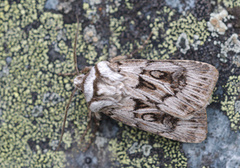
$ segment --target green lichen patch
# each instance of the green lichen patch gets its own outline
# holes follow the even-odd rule
[[[63,119],[63,113],[72,88],[72,83],[71,78],[59,76],[58,73],[70,72],[74,71],[72,54],[73,50],[71,46],[69,47],[67,41],[73,42],[76,29],[76,24],[64,26],[63,23],[62,15],[54,14],[47,12],[43,12],[44,1],[22,1],[19,3],[14,2],[10,5],[8,1],[4,1],[4,8],[1,8],[1,26],[0,24],[1,35],[0,46],[3,46],[3,50],[0,54],[1,59],[0,64],[1,77],[0,80],[2,86],[0,90],[1,96],[1,110],[0,147],[1,159],[0,163],[1,167],[10,167],[14,165],[19,165],[19,167],[62,167],[66,161],[65,157],[62,152],[54,152],[60,136],[60,131]],[[82,134],[86,127],[86,114],[87,108],[82,95],[77,97],[74,102],[70,105],[69,116],[66,125],[68,129],[74,130],[76,135]],[[73,134],[67,131],[63,140],[63,146],[65,149],[70,148],[75,141]],[[78,52],[82,49],[79,47]]]
[[[118,134],[117,138],[111,139],[108,148],[113,154],[112,161],[117,161],[122,165],[119,167],[127,167],[131,166],[136,167],[187,167],[186,158],[182,152],[180,152],[180,143],[165,138],[160,136],[151,134],[137,129],[126,126],[121,123],[118,124],[125,129]]]
[[[198,37],[198,39],[200,43],[200,45],[203,45],[209,35],[209,33],[206,29],[206,22],[205,20],[199,21],[191,14],[190,14],[186,16],[183,16],[178,20],[170,23],[170,27],[166,32],[168,36],[166,39],[166,43],[170,46],[172,46],[172,49],[170,53],[174,53],[177,49],[175,44],[180,34],[185,33],[187,34],[188,38],[190,44],[194,44],[196,34]],[[161,44],[164,45],[164,44],[165,43]]]
[[[221,109],[226,112],[226,113],[229,118],[231,124],[231,128],[236,131],[239,130],[240,130],[240,115],[239,110],[240,90],[240,84],[239,86],[240,80],[240,76],[230,76],[228,81],[225,87],[227,91],[227,93],[228,94],[224,95],[224,99],[221,103]]]
[[[207,38],[210,34],[206,29],[206,21],[204,20],[199,21],[190,13],[185,16],[182,16],[178,19],[176,19],[176,11],[165,6],[164,5],[163,9],[156,12],[157,16],[149,26],[153,33],[151,40],[147,46],[142,51],[137,53],[139,58],[156,59],[167,59],[177,51],[177,46],[176,44],[180,35],[184,32],[186,34],[190,44],[194,49],[197,49],[197,45],[203,45]],[[149,34],[142,35],[142,40],[137,39],[133,41],[127,41],[122,45],[120,37],[123,36],[123,32],[127,30],[129,25],[137,27],[137,23],[134,21],[132,21],[127,25],[123,16],[117,18],[110,18],[110,30],[113,32],[110,38],[111,43],[119,50],[121,55],[130,54],[133,50],[142,46],[148,35]],[[141,12],[137,15],[143,15]],[[137,45],[139,47],[133,47]],[[149,16],[150,21],[151,17]],[[165,28],[168,27],[168,29]]]
[[[233,8],[233,7],[240,6],[240,1],[238,0],[218,0],[218,3],[223,3],[226,7]]]

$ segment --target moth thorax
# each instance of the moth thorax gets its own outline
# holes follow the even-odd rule
[[[76,78],[75,76],[74,82],[74,86],[80,90],[82,90],[82,86],[83,80],[85,76],[84,74],[82,74],[78,75]]]

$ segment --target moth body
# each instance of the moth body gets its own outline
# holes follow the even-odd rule
[[[195,61],[181,60],[152,61],[146,60],[119,60],[114,62],[102,61],[93,66],[87,74],[77,76],[74,80],[74,85],[84,93],[89,110],[97,115],[101,112],[116,120],[131,126],[175,140],[183,142],[197,143],[202,141],[206,138],[207,130],[207,122],[206,107],[218,78],[218,72],[215,67],[205,63]]]

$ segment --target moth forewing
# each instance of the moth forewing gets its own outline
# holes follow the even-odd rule
[[[195,143],[200,142],[205,139],[207,131],[207,118],[205,109],[218,78],[218,72],[216,68],[206,63],[184,60],[160,61],[136,60],[120,60],[110,62],[104,61],[100,62],[94,66],[87,75],[74,86],[80,86],[84,94],[90,110],[94,113],[102,112],[116,120],[120,121],[128,125],[133,126],[146,131],[161,135],[165,137],[183,142],[188,142]]]

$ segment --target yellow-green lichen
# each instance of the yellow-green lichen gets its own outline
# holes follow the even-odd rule
[[[228,81],[225,87],[227,89],[227,93],[224,97],[224,101],[221,102],[221,109],[226,112],[231,124],[231,128],[236,131],[240,129],[240,119],[239,106],[239,102],[240,84],[239,86],[240,80],[240,76],[230,76]]]
[[[110,44],[111,42],[112,47],[116,47],[116,49],[118,49],[121,55],[127,55],[131,54],[134,50],[133,49],[133,44],[139,47],[140,48],[148,37],[148,34],[142,35],[142,39],[140,40],[138,39],[134,40],[134,42],[127,41],[124,45],[121,45],[120,40],[121,33],[126,30],[126,26],[123,25],[125,21],[124,17],[122,16],[118,18],[110,17],[110,29],[112,33],[112,35],[113,36],[109,37]],[[143,58],[148,58],[148,54],[149,56],[151,54],[152,46],[150,43],[149,45],[145,46],[145,48],[139,52],[137,54]],[[134,21],[129,22],[134,25],[135,24]],[[110,58],[114,56],[113,55],[109,55]]]
[[[162,11],[158,11],[157,13],[160,17],[156,17],[154,23],[150,25],[152,28],[153,33],[153,37],[152,38],[158,42],[159,40],[158,47],[159,52],[160,50],[161,58],[164,59],[168,59],[170,54],[176,53],[177,49],[177,48],[176,44],[179,37],[184,32],[187,36],[190,44],[195,48],[196,48],[194,42],[197,36],[197,38],[199,45],[203,45],[209,35],[209,33],[206,29],[206,21],[204,20],[199,21],[191,14],[190,13],[184,16],[182,14],[178,20],[173,20],[173,17],[176,13],[176,11],[167,7],[164,7]],[[158,53],[157,52],[153,50],[152,56],[148,58],[150,59],[159,59],[154,53]],[[166,21],[170,23],[168,26],[168,30],[164,30],[164,22],[167,22]],[[164,39],[163,41],[159,41],[160,39]],[[164,15],[168,14],[167,17]],[[158,33],[161,32],[161,34]]]
[[[55,147],[60,135],[60,130],[62,123],[64,109],[68,100],[72,86],[71,78],[59,76],[58,73],[70,72],[74,71],[72,54],[74,49],[68,47],[65,42],[66,38],[70,39],[73,43],[76,29],[76,24],[64,26],[62,15],[55,14],[43,11],[45,1],[22,1],[19,3],[14,2],[10,5],[7,1],[1,2],[1,6],[5,7],[0,9],[1,13],[1,18],[0,33],[2,37],[0,41],[0,46],[5,46],[5,49],[0,54],[1,73],[4,69],[9,69],[9,73],[2,73],[0,81],[2,85],[0,90],[1,94],[1,108],[0,149],[0,163],[1,167],[10,167],[16,165],[20,167],[62,167],[66,161],[65,157],[62,152],[56,152],[52,151]],[[75,121],[75,125],[70,127],[75,130],[77,135],[82,134],[86,127],[86,115],[87,109],[86,105],[82,103],[84,99],[82,95],[77,97],[70,107],[68,120],[66,124],[69,126],[69,121]],[[74,138],[70,134],[66,133],[63,140],[65,144],[65,148],[70,148]],[[49,46],[53,46],[55,52],[65,58],[50,59]],[[11,64],[7,65],[5,60],[11,56]],[[37,18],[38,11],[42,14]],[[78,53],[83,48],[78,47]],[[80,45],[84,45],[80,38]],[[47,144],[51,147],[46,148]]]
[[[176,21],[174,21],[170,23],[170,27],[166,32],[167,36],[165,42],[158,47],[167,46],[172,50],[168,53],[174,53],[177,49],[175,44],[180,34],[185,33],[187,34],[188,38],[190,44],[193,44],[195,39],[194,36],[196,35],[198,36],[198,40],[202,43],[199,44],[202,45],[206,40],[209,35],[209,33],[206,29],[206,22],[205,20],[199,21],[191,14],[190,14],[186,16],[181,16],[181,18]]]
[[[176,11],[164,5],[163,10],[157,12],[157,16],[154,21],[154,22],[149,25],[153,33],[152,38],[155,43],[157,43],[157,48],[153,47],[150,41],[146,48],[137,54],[143,58],[152,59],[168,59],[170,54],[176,53],[177,49],[176,43],[179,37],[182,33],[186,33],[188,39],[190,44],[195,49],[197,49],[197,45],[203,45],[209,35],[210,35],[206,28],[206,21],[204,20],[199,21],[190,13],[185,16],[181,16],[178,20],[174,20],[174,16],[176,13]],[[121,32],[125,31],[127,27],[123,26],[124,21],[124,17],[122,16],[118,18],[110,18],[110,30],[112,31],[112,35],[110,38],[112,45],[116,46],[118,50],[120,50],[121,55],[127,54],[131,53],[133,45],[140,46],[145,42],[138,39],[136,39],[133,43],[127,42],[123,45],[125,46],[120,45],[120,41],[118,37],[121,35]],[[167,30],[164,29],[166,23],[170,23]],[[148,14],[148,19],[150,17]],[[196,45],[196,41],[197,39],[197,43]]]
[[[97,0],[91,0],[89,1],[87,3],[87,1],[83,3],[83,8],[85,11],[85,16],[94,23],[96,23],[99,19],[99,15],[97,13],[98,8],[97,5],[100,4],[101,1]]]
[[[133,3],[129,2],[129,0],[125,0],[125,3],[126,7],[128,10],[132,10],[134,5]]]
[[[163,165],[165,160],[165,167],[187,167],[186,159],[187,160],[183,153],[179,151],[180,147],[180,142],[175,142],[157,135],[155,135],[142,131],[137,130],[139,129],[128,127],[129,126],[124,126],[124,129],[119,136],[121,137],[119,141],[119,137],[115,139],[111,139],[109,143],[109,150],[113,152],[112,161],[117,159],[120,163],[122,167],[126,167],[130,166],[137,167],[154,167],[157,165]],[[123,126],[122,122],[118,124],[122,127]],[[153,143],[154,141],[153,145],[149,145]]]
[[[227,7],[231,8],[235,7],[240,6],[240,1],[238,0],[218,0],[218,3],[222,4],[220,3],[222,3]]]
[[[109,13],[114,13],[118,11],[118,7],[121,5],[121,1],[119,0],[110,0],[108,1],[112,4],[111,5],[107,5],[108,10],[109,8]]]

